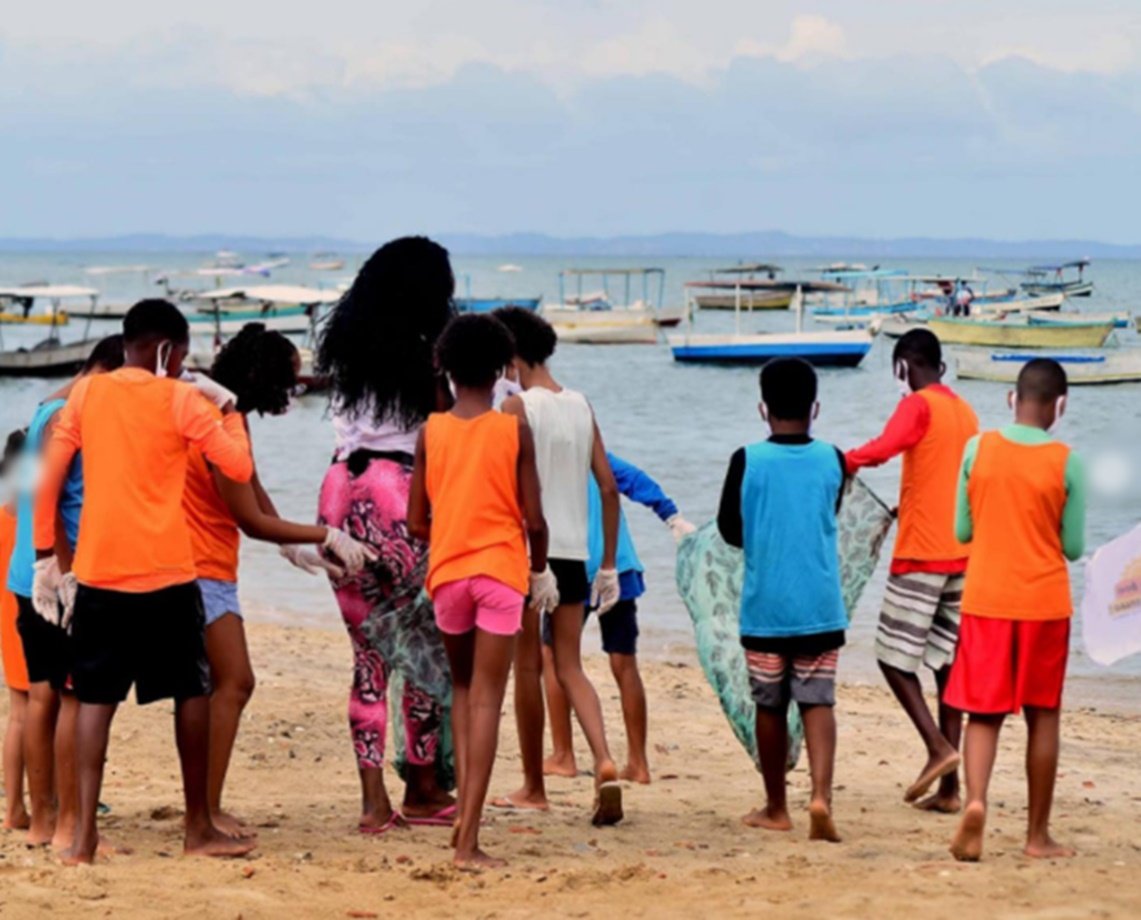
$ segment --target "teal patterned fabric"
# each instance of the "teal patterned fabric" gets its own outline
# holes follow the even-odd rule
[[[755,705],[752,701],[738,626],[744,567],[742,551],[725,543],[713,521],[686,538],[678,549],[676,576],[678,589],[693,622],[698,655],[705,675],[716,694],[735,734],[754,762],[758,764],[755,730]],[[858,478],[851,479],[847,487],[839,515],[839,544],[841,588],[849,620],[874,569],[894,517],[890,509]],[[789,708],[789,770],[796,765],[803,739],[803,730],[796,706]]]

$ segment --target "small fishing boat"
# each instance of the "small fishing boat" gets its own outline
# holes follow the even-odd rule
[[[198,297],[205,304],[199,307],[199,313],[188,317],[192,334],[212,333],[219,337],[234,334],[249,322],[263,323],[267,329],[288,334],[301,334],[310,332],[322,308],[338,301],[341,295],[335,291],[291,285],[254,285],[240,288],[221,289],[204,293]]]
[[[681,318],[681,310],[665,312],[662,308],[665,272],[659,268],[587,268],[563,270],[559,275],[560,302],[555,306],[543,305],[542,314],[554,328],[560,341],[582,344],[656,344],[659,339],[659,322],[676,324]],[[584,292],[584,279],[591,277],[601,278],[602,288],[598,293]],[[614,278],[623,284],[623,298],[615,301],[610,289]],[[568,296],[566,289],[568,279],[576,282],[576,290]],[[634,282],[640,279],[641,296],[635,297]]]
[[[1077,324],[1110,322],[1116,329],[1130,328],[1133,324],[1133,316],[1129,311],[1111,312],[1078,312],[1049,312],[1043,313],[1031,312],[1026,314],[1028,321],[1031,325],[1072,325]]]
[[[693,300],[698,309],[736,310],[740,300],[740,307],[748,311],[757,310],[781,310],[789,307],[796,288],[795,284],[778,280],[776,276],[784,270],[780,266],[769,263],[748,263],[709,270],[709,281],[696,281],[688,283],[695,289],[706,289],[707,293],[695,294]]]
[[[1025,363],[1035,357],[1049,357],[1059,362],[1065,369],[1069,383],[1077,385],[1115,384],[1141,382],[1141,348],[1123,348],[1102,352],[1045,354],[966,352],[957,352],[954,356],[958,378],[1013,384]]]
[[[1092,295],[1094,287],[1093,282],[1084,278],[1084,271],[1091,263],[1089,259],[1080,259],[1062,263],[1032,266],[1025,271],[1027,279],[1021,283],[1022,289],[1032,295],[1060,293],[1068,297],[1088,297]],[[1076,270],[1076,277],[1066,274],[1072,270]]]
[[[1032,325],[1023,318],[1019,321],[940,317],[928,319],[926,325],[943,344],[1005,348],[1097,348],[1103,346],[1113,330],[1113,322],[1055,325]]]
[[[89,301],[94,306],[100,293],[95,289],[68,285],[36,284],[0,289],[0,302],[19,303],[21,311],[31,316],[35,300],[46,300],[48,304],[48,335],[46,339],[29,347],[8,348],[0,336],[0,376],[48,377],[67,376],[78,371],[97,345],[98,339],[89,337],[90,321],[83,340],[63,343],[58,335],[63,314],[62,305],[67,300]]]
[[[499,296],[478,297],[471,294],[471,275],[464,275],[465,291],[465,296],[455,298],[455,305],[457,310],[462,313],[489,313],[495,310],[508,307],[517,307],[537,312],[542,302],[542,295],[534,297],[526,296],[521,297]]]
[[[340,271],[344,269],[345,265],[344,259],[332,253],[317,253],[309,263],[310,270],[317,271]]]

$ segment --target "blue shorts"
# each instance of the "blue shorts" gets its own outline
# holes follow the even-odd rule
[[[198,581],[205,613],[205,624],[207,628],[227,613],[236,614],[240,619],[241,615],[236,582],[200,578]]]
[[[637,605],[634,599],[620,601],[609,611],[599,618],[602,648],[606,654],[636,655],[637,641],[639,634],[637,619]],[[542,642],[549,647],[553,644],[553,634],[550,614],[545,614],[542,623]],[[584,621],[589,618],[591,612],[588,608],[584,614]]]

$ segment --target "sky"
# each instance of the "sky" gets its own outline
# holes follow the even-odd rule
[[[8,8],[0,22],[0,238],[101,236],[139,232],[331,235],[367,241],[403,232],[580,235],[781,230],[796,234],[1064,239],[1141,243],[1141,0],[988,0],[823,0],[812,5],[771,0],[323,0],[286,12],[281,0],[201,0],[179,5],[129,0],[42,2]]]

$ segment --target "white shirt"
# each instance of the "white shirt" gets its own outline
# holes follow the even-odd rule
[[[333,425],[335,436],[335,456],[338,461],[344,461],[357,450],[393,453],[400,452],[414,455],[420,426],[407,429],[399,419],[387,415],[379,424],[374,419],[371,407],[365,404],[360,410],[349,412],[335,406],[333,410]]]
[[[557,392],[542,388],[532,388],[520,394],[534,438],[543,509],[549,531],[548,556],[553,559],[584,561],[588,560],[588,478],[590,474],[593,445],[594,418],[589,403],[581,393],[567,389]]]

